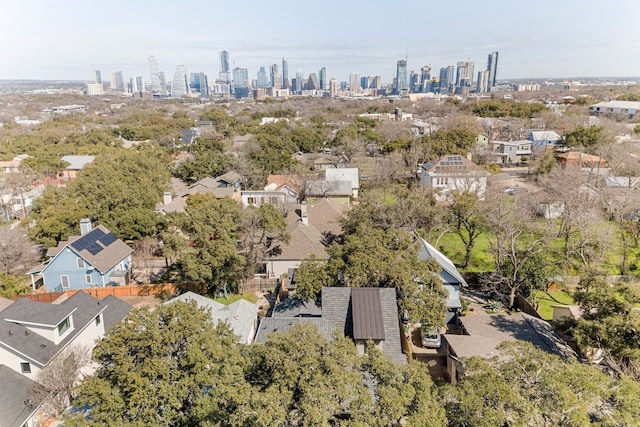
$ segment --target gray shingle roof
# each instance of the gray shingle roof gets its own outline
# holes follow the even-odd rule
[[[260,323],[255,340],[255,343],[264,344],[267,340],[270,333],[285,332],[295,324],[308,323],[316,325],[325,338],[329,340],[332,338],[332,325],[328,320],[318,317],[304,317],[288,318],[264,317]]]
[[[106,305],[109,307],[103,313],[103,319],[105,332],[107,333],[119,322],[126,318],[126,317],[133,308],[130,304],[114,296],[110,295],[101,300],[101,305]]]
[[[16,372],[4,365],[0,365],[0,426],[5,427],[20,427],[34,415],[42,401],[33,401],[32,389],[38,385],[35,382],[23,375]]]
[[[52,357],[64,348],[99,314],[107,310],[106,299],[101,301],[83,292],[78,292],[59,304],[51,304],[36,302],[24,299],[20,299],[0,313],[0,345],[11,348],[23,354],[41,367],[47,364]],[[73,313],[73,319],[74,329],[57,345],[52,341],[30,330],[15,320],[32,323],[55,326],[55,319],[64,320],[64,316],[60,319],[61,313]],[[115,317],[110,313],[106,318],[110,319]],[[121,308],[117,308],[117,312],[121,312]]]
[[[275,306],[271,317],[289,318],[296,317],[322,317],[322,308],[318,301],[307,300],[303,300],[297,297],[290,297]]]

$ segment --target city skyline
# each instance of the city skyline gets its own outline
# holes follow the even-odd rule
[[[640,75],[640,28],[633,22],[640,13],[640,4],[630,0],[613,0],[604,8],[593,0],[556,2],[545,0],[525,5],[496,0],[489,6],[478,2],[463,2],[455,12],[437,13],[438,6],[413,0],[407,7],[412,12],[389,17],[382,2],[348,3],[327,0],[317,18],[299,15],[293,8],[277,8],[252,0],[239,5],[217,2],[190,1],[182,10],[172,9],[168,20],[166,12],[171,3],[140,4],[114,0],[106,7],[89,13],[79,0],[61,0],[55,3],[27,0],[3,5],[0,15],[0,36],[7,41],[0,46],[0,79],[71,80],[91,81],[94,69],[106,76],[115,71],[122,71],[125,79],[141,75],[150,83],[149,58],[152,54],[160,71],[171,77],[177,64],[184,64],[189,71],[208,74],[213,80],[221,73],[219,51],[229,50],[229,69],[247,68],[252,80],[260,68],[278,64],[286,57],[290,78],[300,70],[306,77],[326,67],[327,78],[346,82],[352,73],[368,76],[380,75],[384,83],[391,83],[397,72],[397,63],[408,55],[407,72],[419,72],[422,67],[431,66],[433,71],[468,60],[483,68],[489,52],[500,51],[500,64],[497,79],[584,77],[620,77]]]

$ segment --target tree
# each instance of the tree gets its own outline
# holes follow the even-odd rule
[[[461,240],[465,247],[464,269],[468,267],[471,259],[471,254],[477,238],[481,235],[485,226],[485,218],[479,208],[479,203],[477,194],[470,192],[464,192],[454,191],[452,194],[452,202],[449,208],[449,223],[453,231]]]
[[[174,235],[165,242],[165,246],[171,246],[178,260],[178,267],[186,279],[207,285],[209,293],[214,294],[219,290],[236,291],[244,270],[245,258],[237,252],[237,228],[242,214],[238,203],[228,198],[218,200],[212,194],[196,194],[189,197],[185,209],[185,214],[173,216],[169,219],[169,227],[165,235]]]
[[[121,426],[162,425],[166,426],[199,425],[206,422],[212,425],[228,425],[229,416],[248,398],[249,389],[244,380],[241,356],[232,331],[224,324],[213,325],[209,314],[194,303],[177,302],[167,305],[161,305],[152,310],[148,308],[136,309],[103,340],[95,348],[94,357],[100,366],[95,375],[87,378],[80,387],[74,407],[91,407],[89,416],[65,414],[65,425],[105,425],[117,420]]]
[[[264,262],[266,258],[277,255],[281,252],[280,244],[285,244],[289,242],[290,236],[286,230],[286,223],[280,210],[270,204],[262,204],[259,208],[253,207],[249,207],[243,211],[239,226],[239,235],[242,242],[241,253],[245,258],[246,262],[243,277],[248,278],[254,274],[257,266],[260,262]]]
[[[40,256],[33,243],[29,239],[24,231],[19,228],[0,227],[0,273],[19,274],[23,274],[37,262]]]
[[[640,302],[640,296],[623,286],[609,286],[603,277],[590,270],[581,277],[578,291],[574,294],[574,299],[580,306],[583,313],[572,332],[581,348],[585,350],[589,348],[604,350],[605,356],[604,362],[618,374],[625,374],[640,382],[640,313],[634,309],[634,304]]]
[[[589,149],[601,144],[604,143],[607,137],[602,127],[594,125],[588,127],[580,125],[572,131],[568,132],[564,135],[564,143],[567,147],[574,148]]]
[[[503,343],[500,347],[501,356],[486,360],[471,358],[463,360],[465,374],[456,386],[446,386],[440,389],[445,405],[449,426],[486,426],[507,425],[546,426],[569,425],[573,426],[596,425],[626,425],[640,414],[638,407],[640,387],[627,379],[614,379],[606,376],[595,367],[568,360],[564,360],[526,343]]]
[[[320,295],[323,287],[333,285],[332,281],[326,267],[326,262],[318,259],[313,253],[310,258],[302,261],[295,273],[296,287],[296,295],[304,300],[315,299]]]
[[[55,357],[41,370],[36,379],[37,385],[32,389],[31,393],[33,401],[44,401],[42,409],[47,417],[56,418],[66,410],[76,397],[77,385],[83,379],[81,373],[83,368],[91,363],[91,348],[87,346],[77,344],[65,349]]]
[[[418,242],[414,240],[413,236],[405,231],[394,228],[384,230],[373,227],[371,223],[365,220],[349,233],[342,236],[340,244],[335,244],[327,248],[330,256],[327,268],[334,283],[352,287],[387,287],[396,289],[399,298],[398,303],[401,310],[408,310],[413,319],[435,326],[444,325],[446,292],[442,289],[442,283],[439,277],[440,267],[434,262],[426,262],[418,259]]]
[[[22,281],[15,276],[9,274],[5,272],[0,272],[0,297],[7,298],[13,298],[30,292],[31,288],[24,285]]]
[[[151,282],[154,265],[155,254],[159,251],[160,247],[156,238],[147,237],[136,241],[132,244],[133,250],[133,256],[135,260],[136,268],[140,271],[141,275],[137,280],[141,280],[142,282],[147,284]]]

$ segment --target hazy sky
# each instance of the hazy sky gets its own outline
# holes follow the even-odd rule
[[[141,74],[149,82],[148,55],[155,54],[161,71],[171,80],[176,64],[184,64],[189,72],[205,72],[213,81],[219,70],[218,49],[229,49],[232,66],[248,67],[250,78],[255,78],[258,67],[280,62],[283,56],[288,57],[290,78],[300,69],[307,75],[326,65],[328,76],[345,82],[352,71],[367,75],[381,75],[384,82],[392,81],[397,60],[404,58],[407,49],[409,71],[430,64],[437,74],[440,68],[468,58],[475,62],[476,72],[486,67],[487,55],[496,49],[500,53],[498,79],[591,76],[640,76],[640,0],[471,0],[444,1],[414,0],[386,1],[334,0],[312,1],[246,0],[242,1],[194,0],[112,0],[100,3],[77,0],[0,0],[0,79],[49,79],[92,80],[92,70],[100,69],[104,80],[108,80],[111,71],[122,69],[125,79]]]

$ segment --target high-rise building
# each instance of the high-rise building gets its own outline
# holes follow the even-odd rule
[[[379,76],[369,76],[369,88],[372,89],[382,89],[381,76],[377,75]]]
[[[362,76],[360,79],[360,85],[361,89],[368,89],[369,87],[369,78],[365,76]]]
[[[288,69],[288,62],[286,57],[282,57],[282,72],[283,84],[282,88],[291,88],[291,85],[289,80]]]
[[[293,87],[293,91],[296,93],[301,93],[303,89],[303,86],[305,82],[302,71],[301,69],[298,69],[296,73],[296,83]]]
[[[203,97],[208,98],[210,95],[209,85],[207,76],[204,72],[200,72],[198,75],[199,87],[200,96]]]
[[[125,92],[125,87],[124,82],[123,75],[122,71],[113,71],[115,72],[111,72],[110,85],[111,90],[112,90],[120,92]]]
[[[231,81],[230,67],[229,54],[229,50],[219,50],[219,59],[220,67],[219,78],[218,80],[222,83],[229,84]]]
[[[257,86],[260,88],[266,88],[270,86],[269,78],[268,77],[266,72],[265,67],[260,67],[259,71],[257,73]]]
[[[407,64],[407,60],[397,60],[396,79],[396,86],[395,88],[397,93],[401,93],[409,89],[408,83]]]
[[[487,70],[489,72],[488,79],[488,87],[496,86],[497,82],[497,77],[498,57],[499,55],[497,51],[488,55],[488,59]]]
[[[138,92],[146,92],[144,83],[143,76],[137,76],[135,77],[137,89]]]
[[[477,77],[476,88],[476,92],[480,93],[484,93],[488,91],[489,83],[489,70],[483,70],[478,72]]]
[[[353,93],[358,94],[356,93],[361,93],[360,78],[361,77],[359,73],[354,72],[350,74],[349,81],[349,90]]]
[[[329,88],[330,96],[333,97],[337,96],[338,90],[338,83],[336,79],[334,78],[332,78],[329,83]]]
[[[249,87],[250,85],[248,70],[249,69],[237,67],[233,69],[233,83],[234,87]]]
[[[100,70],[94,70],[94,83],[98,84],[102,84],[101,74]]]
[[[175,69],[171,87],[171,97],[180,97],[186,94],[189,94],[189,85],[187,69],[184,65],[178,64]]]
[[[319,90],[320,88],[319,83],[317,77],[315,73],[311,73],[306,83],[305,90]]]
[[[200,73],[190,73],[190,90],[195,91],[200,91]]]
[[[421,69],[421,77],[422,85],[420,89],[420,92],[426,93],[427,92],[431,92],[431,67],[429,66],[423,66]]]
[[[154,55],[149,55],[148,60],[150,71],[151,84],[153,92],[161,92],[161,86],[159,77],[158,66],[157,61]]]
[[[165,73],[164,71],[159,71],[158,75],[160,83],[160,91],[162,94],[166,93],[167,89],[167,87]]]
[[[272,64],[270,67],[270,80],[271,86],[275,89],[279,89],[283,87],[282,76],[279,71],[278,68],[278,64]]]
[[[327,90],[328,88],[328,84],[326,71],[326,67],[322,67],[319,72],[319,85],[321,90]]]
[[[466,61],[461,61],[457,63],[456,83],[455,81],[456,87],[471,87],[473,83],[474,62],[468,60]]]
[[[420,73],[416,73],[412,70],[410,73],[409,81],[410,83],[410,91],[414,93],[416,93],[421,92],[422,86],[422,74]]]

